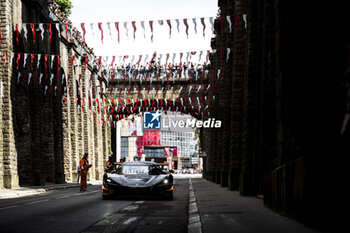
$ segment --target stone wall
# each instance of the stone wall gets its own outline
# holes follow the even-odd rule
[[[350,32],[343,23],[349,21],[349,14],[345,13],[346,4],[331,5],[320,3],[316,4],[293,1],[282,1],[219,0],[220,16],[238,16],[241,31],[237,32],[236,23],[232,33],[228,33],[227,24],[222,37],[219,20],[216,20],[215,37],[212,41],[212,48],[219,50],[224,44],[231,49],[232,58],[224,65],[228,71],[224,83],[232,88],[221,90],[215,101],[212,116],[224,118],[224,125],[229,126],[231,131],[206,129],[201,136],[205,157],[204,178],[239,191],[243,195],[262,195],[266,205],[282,214],[292,216],[309,224],[333,227],[341,226],[345,221],[338,208],[345,208],[349,203],[342,188],[347,181],[347,168],[343,161],[350,150],[346,142],[349,138],[349,129],[342,130],[348,102],[346,95],[349,84],[349,72],[344,76],[344,72],[348,69],[347,48],[350,38]],[[211,63],[214,69],[220,68],[218,53],[211,55]],[[230,98],[229,104],[221,98]],[[243,15],[246,15],[247,23],[246,28]]]
[[[24,67],[22,57],[17,71],[15,59],[6,66],[0,65],[0,84],[0,108],[1,112],[0,117],[1,126],[0,135],[0,188],[14,188],[20,185],[43,185],[47,183],[62,183],[68,181],[76,181],[79,160],[83,152],[88,152],[90,161],[94,167],[89,174],[89,180],[102,178],[104,161],[108,158],[109,148],[108,133],[110,129],[109,125],[94,121],[94,115],[101,120],[107,118],[104,109],[104,102],[101,95],[93,96],[100,101],[101,108],[100,112],[96,113],[96,104],[93,100],[91,110],[86,99],[91,98],[92,86],[89,78],[99,74],[90,62],[85,72],[83,60],[76,62],[73,71],[70,67],[72,56],[79,57],[90,56],[90,52],[85,49],[76,38],[71,35],[68,41],[63,30],[60,38],[57,32],[53,29],[52,45],[45,33],[43,42],[38,32],[35,45],[30,40],[23,38],[22,23],[51,23],[62,22],[43,0],[22,1],[18,0],[1,0],[0,20],[2,32],[5,32],[6,23],[10,26],[9,40],[4,39],[1,48],[1,52],[37,54],[57,54],[61,55],[60,71],[56,68],[59,64],[54,60],[53,70],[49,64],[47,73],[44,67],[43,58],[38,70],[35,65],[33,71],[28,65]],[[14,37],[16,23],[21,31],[18,46]],[[44,73],[41,85],[34,83],[34,75]],[[49,82],[52,73],[54,76],[53,83]],[[28,79],[29,72],[33,77],[32,81]],[[24,74],[17,81],[18,73]],[[28,37],[33,36],[29,29]],[[106,89],[103,81],[101,86]],[[61,31],[65,26],[61,24]],[[62,74],[66,76],[62,81]],[[3,39],[7,36],[2,33]],[[67,62],[63,59],[68,56]],[[79,87],[80,94],[76,93]]]

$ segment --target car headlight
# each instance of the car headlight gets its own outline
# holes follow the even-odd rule
[[[168,179],[164,179],[163,183],[166,184],[170,183],[169,182],[169,180]]]
[[[112,181],[112,180],[108,178],[106,181],[108,182],[106,183],[111,183]]]

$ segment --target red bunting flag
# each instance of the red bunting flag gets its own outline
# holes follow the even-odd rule
[[[153,43],[153,21],[149,21],[149,23],[151,30],[151,40]]]
[[[222,59],[224,51],[224,49],[222,49],[221,48],[219,57],[220,59],[220,64],[222,64]]]
[[[123,56],[123,63],[125,63],[125,60],[129,58],[128,57],[130,56],[127,55]]]
[[[68,24],[66,22],[65,26],[66,32],[66,38],[68,41]]]
[[[132,25],[134,30],[133,35],[134,40],[135,39],[135,35],[137,27],[136,29],[136,22],[134,21],[132,21]]]
[[[167,23],[169,27],[169,38],[171,38],[171,30],[172,26],[171,25],[171,21],[169,20],[167,20]]]
[[[222,37],[224,34],[223,21],[222,17],[220,16],[219,15],[218,19],[220,23],[221,33]]]
[[[166,55],[166,64],[164,65],[167,65],[169,57],[170,54],[168,52]]]
[[[35,27],[34,23],[30,23],[30,27],[33,35],[33,43],[35,46],[35,38],[36,34]]]
[[[85,23],[81,23],[81,27],[83,32],[83,39],[85,42],[85,33],[86,35]]]
[[[33,71],[33,63],[35,55],[36,54],[31,54],[31,71]]]
[[[205,37],[205,29],[206,27],[204,19],[205,20],[204,16],[202,19],[201,17],[201,23],[203,26],[203,37]]]
[[[18,24],[16,24],[16,37],[17,47],[19,44],[19,35]]]
[[[142,55],[139,55],[139,59],[137,63],[136,63],[139,67],[139,64],[142,58]]]
[[[16,65],[16,69],[18,70],[19,65],[19,61],[21,57],[21,54],[19,53],[17,54]]]
[[[98,24],[99,29],[101,32],[101,41],[103,44],[103,31],[102,24],[100,21]]]
[[[152,64],[156,56],[156,53],[154,53],[150,62]]]
[[[118,43],[120,43],[120,35],[119,26],[119,22],[115,22],[115,26],[117,30],[118,34]]]
[[[188,31],[189,27],[188,24],[187,19],[183,19],[183,21],[186,27],[186,31],[187,37],[188,39]]]
[[[85,60],[84,69],[84,73],[86,73],[87,66],[88,60],[88,56],[85,56]]]
[[[58,71],[60,71],[60,65],[61,55],[58,55]]]
[[[112,61],[110,66],[113,68],[115,60],[115,56],[112,56]]]
[[[234,18],[235,22],[237,25],[237,33],[239,33],[240,29],[239,19],[237,15],[235,15]]]
[[[183,52],[180,52],[180,66],[182,63]],[[181,76],[181,73],[180,74]]]
[[[71,70],[73,73],[73,68],[75,57],[76,56],[72,56],[71,61]]]
[[[8,56],[8,52],[4,52],[4,68],[6,66],[7,56]]]
[[[102,56],[99,56],[98,65],[98,71],[100,71],[101,66],[101,62]]]
[[[47,25],[49,33],[50,46],[52,43],[52,32],[51,23],[48,23]]]
[[[207,63],[209,58],[210,52],[210,50],[207,50],[206,63]]]

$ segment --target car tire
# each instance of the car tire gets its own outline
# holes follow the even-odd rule
[[[165,192],[164,195],[164,199],[169,200],[173,200],[173,191],[169,191],[171,192]]]
[[[105,200],[109,200],[111,198],[107,195],[102,195],[102,199]]]

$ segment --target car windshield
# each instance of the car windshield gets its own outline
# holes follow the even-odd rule
[[[122,166],[122,174],[148,174],[149,168],[148,170],[148,166],[143,166],[137,165],[139,166]]]
[[[132,174],[145,174],[154,175],[158,175],[162,173],[160,167],[158,166],[150,165],[152,166],[144,165],[128,165],[126,166],[122,166],[118,167],[117,172],[117,174],[125,174],[123,175]]]

